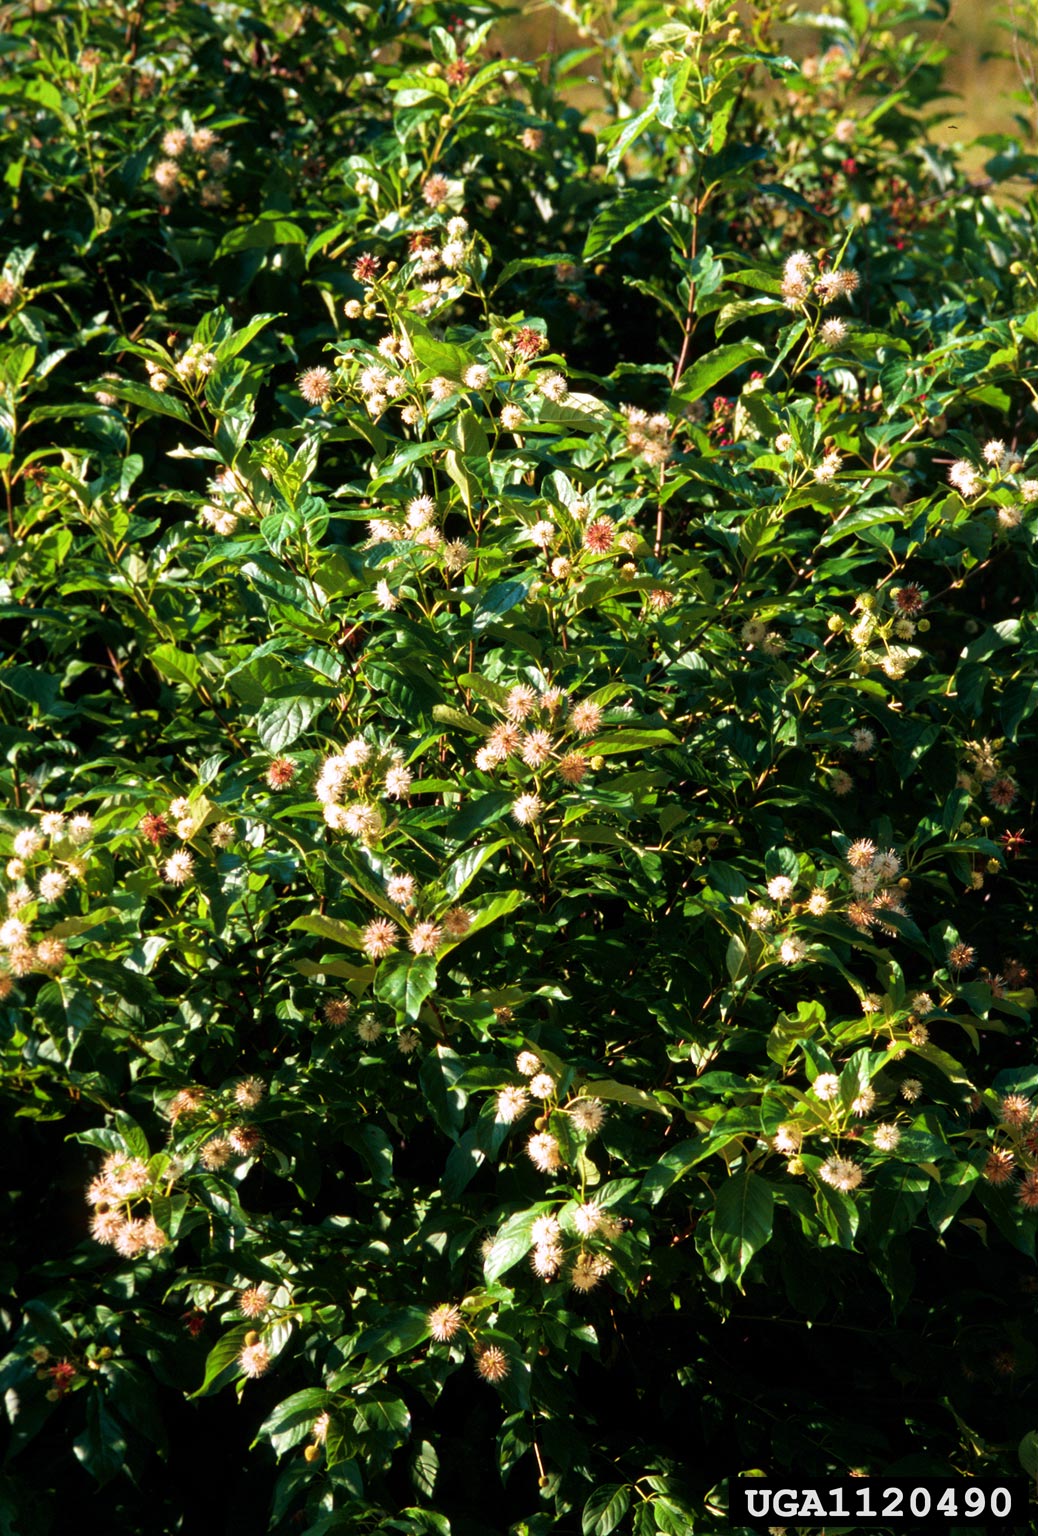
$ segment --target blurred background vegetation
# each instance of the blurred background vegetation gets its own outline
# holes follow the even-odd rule
[[[980,174],[991,147],[973,142],[985,136],[1021,132],[1032,148],[1038,138],[1038,106],[1035,99],[1038,76],[1038,0],[951,0],[944,20],[935,20],[916,29],[949,55],[947,77],[953,91],[941,105],[945,120],[934,124],[933,135],[940,144],[970,146],[963,157],[968,168]],[[520,6],[514,19],[495,34],[500,51],[534,59],[547,49],[556,54],[586,48],[588,39],[580,24],[591,18],[598,35],[613,35],[617,18],[622,20],[627,6],[586,0],[533,0]],[[592,59],[577,67],[588,78],[586,88],[576,93],[580,108],[591,111],[599,98]],[[802,0],[789,6],[790,18],[810,12],[825,13],[826,0]],[[743,0],[734,7],[744,12],[751,7]],[[941,8],[945,0],[935,0],[934,10]]]

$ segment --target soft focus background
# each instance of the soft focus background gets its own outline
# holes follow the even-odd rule
[[[940,143],[967,145],[966,163],[979,172],[991,148],[972,143],[982,136],[1020,131],[1025,123],[1032,143],[1038,131],[1038,112],[1035,105],[1035,81],[1038,76],[1038,0],[952,0],[946,19],[917,29],[949,54],[948,78],[956,88],[943,104],[946,120],[934,126],[934,135]],[[590,22],[598,36],[611,34],[616,16],[623,17],[624,5],[580,4],[575,0],[521,4],[519,15],[497,35],[502,51],[534,58],[547,47],[556,52],[587,46],[587,35],[580,30]],[[805,0],[804,4],[790,5],[791,31],[803,32],[794,19],[810,12],[825,13],[825,0]],[[591,108],[596,98],[594,64],[584,65],[589,77],[585,107]]]

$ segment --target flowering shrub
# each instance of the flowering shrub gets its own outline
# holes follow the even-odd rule
[[[2,1080],[9,1110],[5,1385],[13,1436],[4,1518],[61,1507],[86,1474],[105,1486],[111,1528],[496,1534],[727,1531],[725,1477],[766,1465],[803,1474],[1038,1470],[1038,1438],[1024,1384],[1036,1358],[1038,1073],[1031,1030],[1038,474],[1034,208],[1018,196],[1036,164],[1022,140],[990,144],[989,193],[927,136],[942,54],[913,27],[944,12],[938,0],[833,0],[825,16],[631,4],[610,32],[598,7],[570,10],[602,81],[597,139],[572,102],[581,52],[534,65],[498,54],[491,7],[291,6],[15,7],[5,39],[7,184],[0,382],[4,409]]]

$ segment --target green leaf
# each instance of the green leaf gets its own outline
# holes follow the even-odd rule
[[[294,694],[286,697],[267,699],[256,718],[256,730],[261,744],[267,752],[277,756],[294,743],[309,729],[325,702],[322,698]]]
[[[230,360],[244,350],[259,332],[274,321],[283,317],[281,313],[265,313],[254,316],[248,324],[234,331],[217,345],[215,356],[218,365]]]
[[[239,1357],[244,1345],[245,1336],[254,1325],[246,1322],[235,1326],[220,1338],[207,1356],[202,1384],[195,1392],[188,1395],[192,1398],[209,1395],[240,1374]]]
[[[293,920],[289,925],[290,929],[303,931],[327,939],[354,949],[363,949],[363,939],[361,931],[357,925],[317,913],[302,916]]]
[[[706,354],[691,365],[683,374],[676,393],[681,399],[691,402],[697,401],[724,377],[750,360],[758,360],[766,356],[765,348],[758,343],[748,341],[721,346]]]
[[[374,992],[377,999],[391,1006],[411,1020],[416,1019],[423,1002],[435,989],[437,977],[436,957],[429,955],[414,955],[407,952],[397,952],[386,957],[381,963],[376,974]]]
[[[630,1085],[606,1079],[597,1079],[592,1081],[586,1081],[582,1086],[582,1092],[589,1097],[622,1102],[640,1109],[658,1113],[669,1119],[671,1114],[654,1096]]]
[[[620,240],[667,209],[672,204],[669,194],[634,191],[622,193],[616,201],[606,206],[594,219],[584,245],[583,260],[591,260],[609,250]]]
[[[605,756],[626,752],[640,752],[654,747],[680,744],[679,739],[671,731],[664,729],[635,729],[631,728],[612,732],[596,737],[590,745],[590,751],[597,755]]]
[[[160,674],[169,681],[176,683],[187,683],[193,688],[197,688],[201,680],[202,670],[197,658],[191,653],[180,649],[171,643],[161,643],[151,647],[148,652],[149,659]]]
[[[281,245],[306,245],[306,234],[298,224],[273,211],[261,215],[251,223],[232,226],[219,245],[216,254],[218,258],[243,250],[256,249],[267,249]]]
[[[721,1186],[716,1199],[711,1230],[712,1240],[729,1277],[739,1285],[751,1260],[771,1239],[774,1201],[771,1188],[762,1178],[747,1169],[727,1178]]]
[[[465,1063],[453,1050],[443,1045],[438,1045],[423,1058],[419,1075],[426,1102],[438,1127],[455,1142],[459,1137],[464,1119],[464,1112],[467,1096],[457,1083],[465,1071]]]
[[[106,392],[152,414],[170,417],[184,424],[189,424],[191,420],[190,412],[186,404],[177,397],[166,392],[160,392],[142,384],[126,381],[105,381],[103,386]]]
[[[506,264],[490,292],[495,293],[513,278],[523,271],[557,265],[570,262],[573,258],[569,253],[558,252],[553,254],[515,259]]]
[[[509,839],[499,838],[492,841],[465,849],[449,865],[443,877],[443,888],[449,900],[458,901],[476,876],[490,858],[511,845]]]
[[[474,632],[478,633],[514,607],[523,602],[527,595],[527,587],[523,582],[508,580],[491,585],[481,596],[473,611],[472,626]]]
[[[284,1455],[295,1446],[310,1438],[314,1421],[321,1413],[327,1410],[332,1401],[330,1394],[322,1388],[307,1388],[293,1394],[281,1402],[268,1416],[261,1426],[252,1443],[253,1447],[263,1438],[269,1440],[278,1456]]]
[[[508,1219],[497,1232],[484,1261],[484,1276],[488,1284],[492,1284],[528,1254],[533,1246],[532,1228],[534,1221],[549,1207],[540,1205],[531,1209],[517,1213]]]
[[[607,1484],[596,1489],[585,1504],[582,1517],[582,1536],[610,1536],[623,1519],[630,1507],[631,1493],[629,1486]]]
[[[1033,1480],[1038,1480],[1038,1430],[1032,1430],[1023,1436],[1018,1445],[1017,1452],[1019,1462],[1027,1476]]]
[[[709,1156],[714,1149],[710,1139],[702,1137],[676,1144],[661,1156],[655,1166],[649,1169],[642,1181],[638,1197],[654,1204],[692,1168]]]

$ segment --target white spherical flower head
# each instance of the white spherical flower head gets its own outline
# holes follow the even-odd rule
[[[15,837],[13,844],[13,851],[18,858],[26,861],[31,859],[44,847],[44,837],[37,829],[33,828],[22,829]]]
[[[817,1076],[812,1085],[815,1095],[824,1102],[829,1102],[838,1097],[840,1090],[839,1078],[834,1074],[827,1073]]]
[[[789,935],[782,942],[780,947],[779,956],[782,963],[788,965],[793,965],[804,959],[807,953],[806,946],[798,936]]]
[[[529,1098],[525,1090],[516,1086],[508,1086],[498,1093],[495,1105],[495,1118],[503,1124],[512,1124],[519,1119],[529,1106]]]
[[[531,1235],[535,1246],[541,1247],[556,1243],[560,1239],[561,1229],[557,1218],[549,1213],[535,1219],[531,1228]]]
[[[561,1165],[561,1154],[558,1140],[550,1133],[542,1132],[531,1136],[526,1147],[527,1154],[539,1170],[546,1173],[555,1172]]]
[[[573,1214],[574,1225],[581,1236],[588,1237],[594,1234],[602,1226],[603,1213],[600,1207],[594,1202],[586,1202],[578,1207]]]
[[[790,878],[783,875],[779,875],[772,878],[767,884],[767,893],[775,902],[784,902],[790,899],[794,890],[794,883]]]
[[[163,866],[163,877],[169,883],[176,886],[182,886],[190,880],[194,867],[194,861],[192,856],[187,850],[178,850],[169,856]]]
[[[544,809],[543,803],[538,795],[529,793],[517,798],[512,807],[512,814],[515,820],[521,825],[532,825],[540,819]]]
[[[538,1057],[532,1052],[525,1050],[517,1055],[516,1064],[517,1069],[523,1076],[532,1077],[541,1070],[541,1063]]]
[[[555,1091],[555,1082],[551,1075],[545,1072],[539,1072],[530,1080],[529,1089],[532,1096],[541,1100],[549,1099]]]

